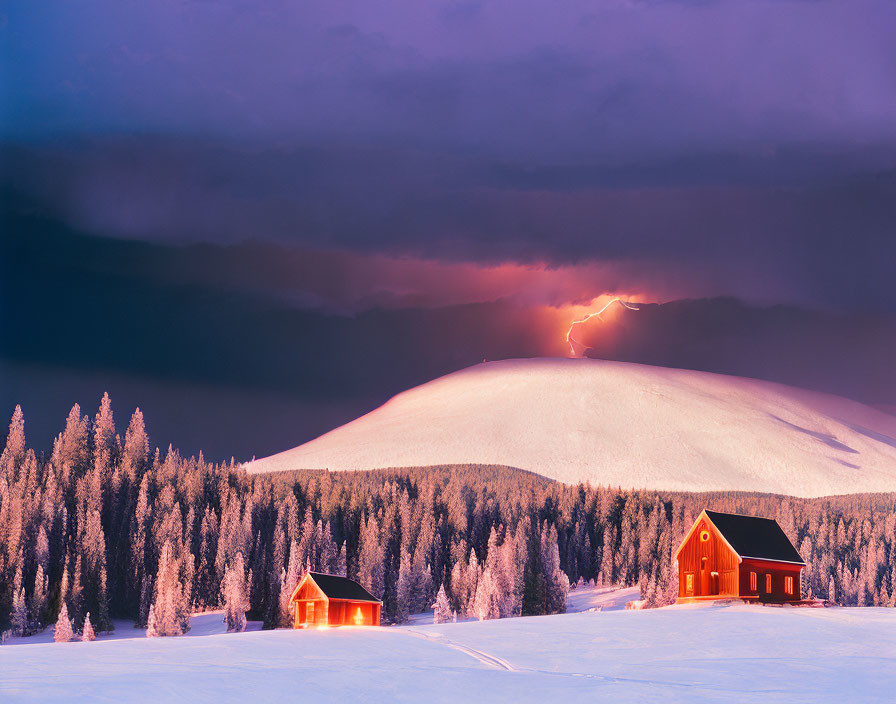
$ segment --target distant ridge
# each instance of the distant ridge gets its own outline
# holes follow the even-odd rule
[[[531,359],[484,363],[443,377],[401,393],[376,410],[299,447],[246,465],[251,472],[325,468],[335,471],[454,464],[489,464],[519,467],[558,481],[677,491],[757,491],[806,497],[865,492],[896,491],[896,417],[847,399],[773,383],[710,373],[588,359]]]

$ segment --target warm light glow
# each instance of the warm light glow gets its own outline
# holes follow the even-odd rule
[[[599,310],[588,313],[582,317],[572,321],[566,334],[566,341],[569,345],[571,357],[579,356],[574,345],[578,345],[583,348],[586,347],[572,336],[575,326],[587,322],[593,318],[597,318],[603,322],[606,322],[602,316],[613,304],[618,302],[623,307],[630,310],[639,310],[638,306],[623,299],[617,296],[612,298],[602,306]]]
[[[709,540],[710,536],[709,532],[705,530],[700,533],[700,538],[702,542],[706,542]]]
[[[361,607],[358,607],[354,616],[353,620],[356,625],[363,625],[363,617]]]

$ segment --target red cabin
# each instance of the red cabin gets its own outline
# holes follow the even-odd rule
[[[675,553],[679,574],[679,603],[726,598],[735,598],[775,603],[799,601],[801,597],[800,576],[805,563],[777,522],[771,519],[703,510]]]
[[[359,625],[376,626],[380,625],[381,601],[377,599],[358,583],[345,577],[320,573],[308,572],[300,581],[290,598],[295,607],[294,628],[305,628],[317,626],[330,626]]]

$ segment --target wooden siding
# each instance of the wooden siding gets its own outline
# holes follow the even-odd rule
[[[379,625],[379,615],[380,605],[368,602],[357,602],[337,600],[331,600],[329,614],[329,625]]]
[[[301,628],[328,625],[328,602],[325,600],[297,600],[295,603],[295,628]]]
[[[319,600],[307,601],[296,601],[294,628],[306,628],[324,626],[364,625],[380,625],[380,615],[381,607],[378,603],[364,602],[357,602],[333,599],[328,601]]]
[[[696,527],[682,546],[678,554],[679,581],[679,597],[720,596],[739,596],[738,571],[739,559],[724,539],[705,516],[701,516]],[[688,575],[692,575],[693,585],[693,594],[687,591]],[[700,535],[705,531],[709,533],[709,539],[704,542]]]
[[[789,601],[795,601],[801,598],[800,582],[801,566],[790,564],[744,558],[740,567],[740,593],[742,597],[753,598],[763,602],[778,603]],[[787,594],[785,587],[785,580],[789,575],[793,580],[793,594]],[[756,590],[750,588],[750,572],[757,573]],[[766,575],[771,575],[772,593],[766,593]]]

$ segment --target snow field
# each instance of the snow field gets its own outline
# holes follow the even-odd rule
[[[173,638],[110,640],[87,643],[18,645],[0,648],[0,697],[4,701],[179,701],[220,702],[290,700],[324,702],[451,702],[466,701],[529,702],[591,700],[621,702],[862,702],[892,702],[896,686],[896,609],[807,609],[730,605],[726,606],[676,607],[645,611],[606,611],[452,624],[371,629],[350,628],[309,631],[274,631]]]

